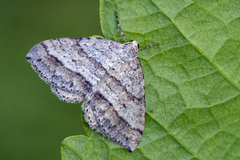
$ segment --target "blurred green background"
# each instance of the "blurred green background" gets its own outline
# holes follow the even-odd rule
[[[48,159],[55,160],[60,160],[60,144],[63,139],[69,136],[74,135],[85,134],[82,127],[81,116],[81,108],[80,104],[72,104],[61,101],[50,91],[50,87],[43,81],[37,75],[30,66],[25,57],[28,52],[35,44],[48,39],[53,39],[63,37],[88,37],[94,35],[102,35],[100,27],[99,16],[99,2],[96,0],[71,0],[67,1],[61,0],[44,0],[38,1],[20,0],[2,0],[0,3],[0,43],[1,53],[0,62],[1,66],[0,71],[0,130],[0,159],[9,160]]]

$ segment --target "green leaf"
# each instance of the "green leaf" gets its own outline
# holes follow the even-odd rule
[[[144,134],[141,143],[135,151],[131,153],[89,128],[88,124],[84,124],[87,136],[80,136],[70,137],[64,140],[62,144],[62,155],[63,159],[104,159],[182,159],[206,159],[210,160],[223,159],[240,159],[240,54],[240,0],[223,0],[219,1],[209,0],[180,0],[176,1],[172,0],[100,0],[100,15],[102,30],[105,38],[112,39],[117,41],[124,42],[118,29],[115,17],[115,10],[118,11],[120,24],[126,37],[127,41],[132,40],[138,40],[141,49],[147,46],[158,42],[162,43],[159,45],[140,52],[138,56],[141,62],[143,68],[145,80],[146,114],[146,120]]]

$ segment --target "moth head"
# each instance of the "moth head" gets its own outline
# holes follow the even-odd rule
[[[128,41],[133,44],[135,47],[136,45],[138,50],[139,49],[139,45],[137,41],[133,40]]]
[[[125,43],[123,47],[123,54],[120,55],[120,56],[123,60],[130,61],[134,58],[135,58],[137,57],[138,49],[139,46],[137,41],[132,40],[132,41]]]

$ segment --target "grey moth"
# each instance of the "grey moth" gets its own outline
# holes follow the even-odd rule
[[[28,62],[30,62],[32,67],[39,75],[42,79],[50,85],[53,92],[62,100],[69,102],[81,102],[86,99],[82,106],[85,116],[86,122],[93,128],[118,144],[124,147],[131,152],[135,150],[139,144],[143,135],[145,120],[145,107],[144,84],[144,77],[142,68],[139,60],[136,55],[143,50],[156,45],[160,43],[154,44],[138,51],[138,45],[137,41],[126,42],[126,39],[119,24],[118,17],[116,11],[116,17],[118,25],[125,43],[123,44],[116,41],[103,38],[59,38],[55,40],[47,40],[37,44],[30,50],[26,57]]]

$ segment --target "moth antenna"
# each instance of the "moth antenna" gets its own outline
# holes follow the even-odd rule
[[[157,42],[157,43],[150,45],[138,51],[138,53],[146,49],[154,46],[160,44],[160,42]]]
[[[123,40],[124,38],[124,40],[126,44],[126,39],[124,33],[122,31],[121,27],[119,23],[117,11],[116,9],[115,11],[117,23],[121,33]]]

